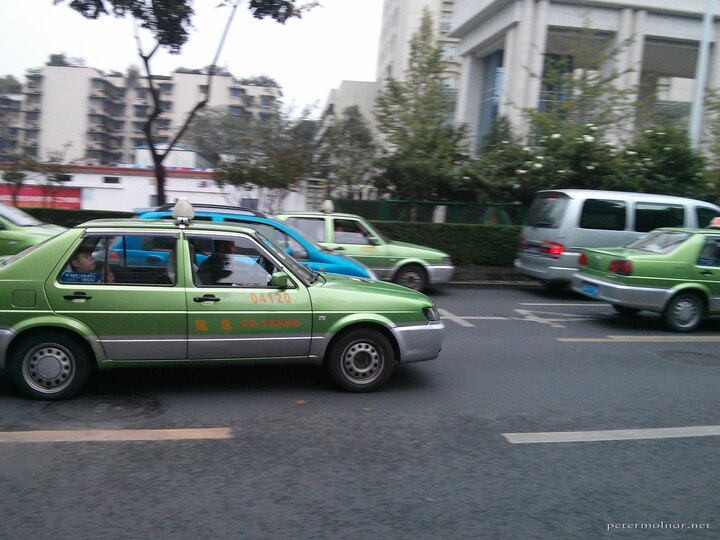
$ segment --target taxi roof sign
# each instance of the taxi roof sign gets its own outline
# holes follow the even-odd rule
[[[173,209],[172,215],[175,219],[175,224],[182,228],[188,225],[190,220],[194,218],[194,210],[190,202],[184,198],[180,198],[175,205]]]

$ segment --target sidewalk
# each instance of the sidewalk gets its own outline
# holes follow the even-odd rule
[[[511,266],[505,267],[485,266],[467,265],[465,266],[457,266],[450,282],[452,284],[533,284],[538,282],[520,274]]]

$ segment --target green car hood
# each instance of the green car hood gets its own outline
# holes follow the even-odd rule
[[[432,305],[432,301],[426,295],[397,284],[378,280],[333,274],[321,274],[321,278],[309,288],[313,302],[313,309],[344,309],[350,306],[359,311],[377,309],[379,300],[389,309],[421,305]]]
[[[391,241],[387,244],[393,251],[393,256],[403,256],[407,257],[414,256],[420,258],[436,258],[441,259],[449,256],[448,254],[436,249],[410,243],[397,241]]]

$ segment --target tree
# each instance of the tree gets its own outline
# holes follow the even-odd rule
[[[117,17],[131,16],[136,23],[135,32],[138,54],[142,61],[145,71],[153,104],[153,108],[144,125],[144,132],[155,167],[158,204],[165,203],[165,173],[163,162],[189,125],[197,112],[206,105],[218,59],[223,47],[224,41],[240,0],[219,0],[218,6],[230,6],[230,14],[215,56],[208,72],[208,89],[204,99],[197,103],[171,142],[162,153],[155,147],[153,127],[161,112],[160,95],[150,68],[150,60],[159,49],[164,48],[177,55],[188,39],[194,13],[191,0],[53,0],[55,5],[68,2],[69,7],[90,19],[96,19],[102,16],[111,14]],[[254,17],[261,19],[269,17],[283,24],[290,18],[300,17],[303,11],[314,6],[318,2],[308,2],[298,7],[296,0],[250,0],[248,6]],[[155,44],[148,53],[144,52],[139,39],[138,25],[152,34],[155,40]]]
[[[291,112],[282,112],[269,121],[251,121],[248,126],[250,130],[252,143],[233,149],[231,158],[216,169],[215,182],[221,186],[228,185],[240,188],[250,188],[257,186],[266,191],[266,196],[269,201],[267,210],[273,213],[278,202],[303,178],[309,175],[312,170],[314,150],[313,140],[317,125],[316,121],[310,119],[310,109],[305,109],[298,118],[293,118]]]
[[[10,184],[13,206],[17,206],[17,199],[20,191],[27,177],[27,172],[33,172],[36,168],[36,163],[33,158],[21,154],[17,154],[10,157],[11,166],[5,170],[2,176],[3,181]]]
[[[22,90],[22,83],[15,78],[15,77],[11,75],[7,75],[0,78],[0,94],[11,94],[20,93]]]
[[[377,100],[375,112],[379,130],[383,134],[387,147],[386,153],[378,162],[382,172],[375,183],[379,188],[392,191],[399,197],[412,200],[444,198],[452,199],[465,190],[467,179],[464,168],[470,158],[463,144],[466,134],[466,127],[452,124],[453,101],[445,87],[443,77],[444,69],[441,50],[434,38],[432,17],[427,7],[423,14],[420,29],[411,39],[409,62],[404,81],[398,81],[389,75]]]
[[[338,120],[330,126],[322,140],[318,161],[318,172],[320,176],[328,180],[328,196],[337,188],[350,188],[370,184],[375,173],[375,157],[376,147],[372,132],[364,119],[357,105],[345,109]]]

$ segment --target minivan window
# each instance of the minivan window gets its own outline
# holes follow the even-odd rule
[[[638,232],[648,232],[655,229],[663,227],[682,227],[684,224],[684,207],[681,205],[676,205],[657,203],[651,203],[637,202],[635,209],[635,230]]]
[[[563,196],[545,196],[535,198],[531,205],[525,220],[525,225],[531,227],[558,228],[562,221],[568,202],[568,198]]]
[[[713,218],[718,217],[718,212],[711,208],[700,206],[696,207],[697,227],[702,228],[708,227]]]
[[[580,219],[580,228],[587,229],[615,230],[620,231],[625,229],[626,225],[626,205],[624,201],[612,200],[589,199],[584,202]]]

